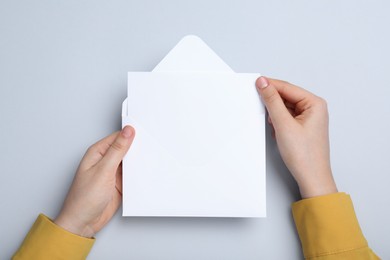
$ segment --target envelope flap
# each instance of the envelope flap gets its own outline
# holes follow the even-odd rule
[[[193,35],[190,35],[183,38],[164,58],[154,69],[153,72],[172,71],[193,71],[230,72],[234,72],[209,46],[198,37]]]

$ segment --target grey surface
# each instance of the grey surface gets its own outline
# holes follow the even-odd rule
[[[125,97],[127,70],[151,70],[159,61],[185,34],[198,34],[237,72],[256,72],[291,81],[306,88],[328,100],[330,115],[330,126],[333,170],[339,189],[351,193],[361,226],[370,245],[383,259],[390,259],[389,197],[390,95],[390,54],[389,17],[390,5],[388,1],[225,1],[198,0],[194,1],[8,1],[0,0],[0,7],[0,204],[0,259],[8,259],[17,248],[40,211],[53,218],[58,213],[80,159],[87,147],[98,139],[120,128],[120,104]],[[299,198],[296,186],[280,159],[273,140],[267,134],[267,190],[268,218],[259,220],[176,218],[122,218],[119,213],[99,235],[88,259],[302,259],[302,254],[291,216],[290,204]]]

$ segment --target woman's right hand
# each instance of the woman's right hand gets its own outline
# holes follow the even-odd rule
[[[273,127],[273,134],[276,140],[281,156],[287,167],[297,182],[299,187],[302,198],[308,198],[338,192],[333,178],[330,163],[329,139],[328,130],[328,116],[327,105],[325,100],[301,88],[284,81],[259,77],[256,82],[257,89],[261,96],[269,114],[268,121]]]

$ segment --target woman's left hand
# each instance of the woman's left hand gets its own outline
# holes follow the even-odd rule
[[[126,126],[119,132],[114,133],[93,145],[88,149],[81,162],[78,169],[70,189],[60,213],[54,222],[66,230],[78,235],[85,237],[92,237],[105,226],[115,213],[121,204],[122,198],[122,168],[121,161],[129,149],[134,138],[135,132],[131,126]]]

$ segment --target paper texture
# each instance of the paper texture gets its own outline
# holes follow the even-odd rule
[[[201,40],[194,36],[187,36],[160,62],[152,72],[128,72],[128,99],[124,101],[122,109],[123,125],[130,124],[136,129],[136,137],[130,150],[123,161],[123,216],[165,216],[220,217],[266,217],[265,150],[265,112],[255,88],[255,81],[260,74],[235,73]]]

